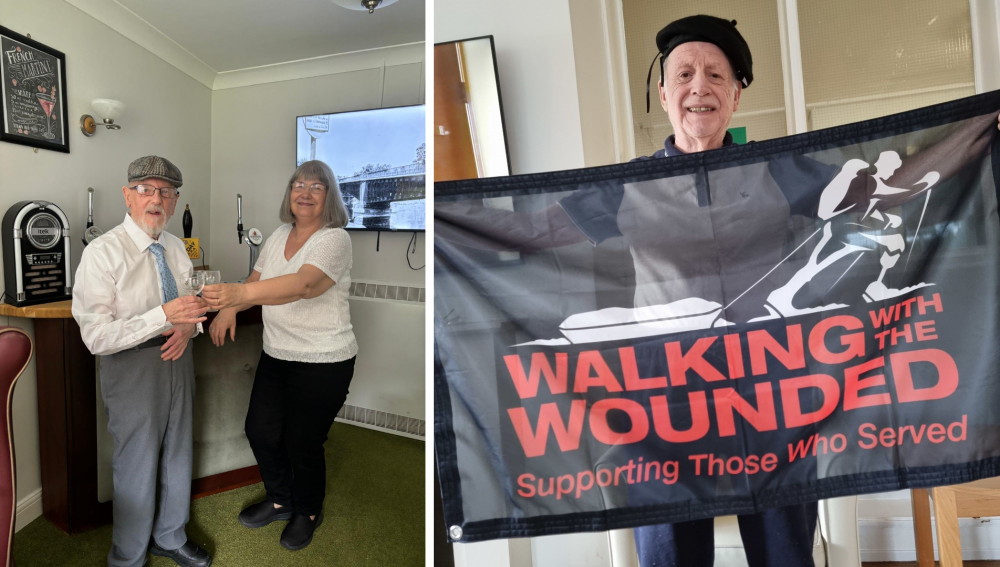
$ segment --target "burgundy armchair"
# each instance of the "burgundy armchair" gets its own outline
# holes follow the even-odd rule
[[[16,327],[0,326],[0,392],[5,395],[5,418],[0,423],[0,556],[3,566],[13,565],[12,554],[12,543],[15,523],[16,489],[14,450],[11,426],[11,408],[13,392],[16,381],[27,365],[31,357],[33,348],[31,339],[24,331]]]

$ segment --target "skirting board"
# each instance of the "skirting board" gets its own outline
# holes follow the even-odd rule
[[[912,516],[900,516],[867,517],[863,514],[859,519],[859,540],[862,562],[888,562],[915,561],[916,557]],[[1000,518],[959,518],[959,528],[964,560],[993,560],[1000,559]]]
[[[15,514],[15,533],[34,520],[41,516],[43,512],[42,499],[42,489],[38,488],[20,500],[17,504]]]

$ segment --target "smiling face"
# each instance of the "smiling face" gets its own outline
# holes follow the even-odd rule
[[[729,60],[718,46],[705,42],[686,42],[673,49],[666,59],[663,81],[659,86],[660,104],[667,113],[675,134],[675,146],[685,153],[709,150],[721,147],[731,118],[737,109],[742,89],[736,80]]]
[[[174,213],[177,202],[177,198],[164,199],[158,191],[149,196],[143,196],[129,186],[123,186],[122,190],[130,216],[143,231],[152,238],[157,239]],[[172,183],[160,179],[153,178],[133,183],[132,187],[138,184],[158,187],[173,187]]]
[[[300,177],[293,182],[290,192],[290,204],[291,212],[295,219],[296,224],[303,225],[311,224],[322,218],[327,194],[327,190],[315,191],[309,188],[317,184],[324,185],[316,177]],[[301,188],[296,188],[300,184],[305,186]]]

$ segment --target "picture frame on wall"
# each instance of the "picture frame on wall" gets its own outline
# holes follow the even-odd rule
[[[54,151],[69,152],[69,136],[67,103],[65,54],[0,25],[0,140]]]

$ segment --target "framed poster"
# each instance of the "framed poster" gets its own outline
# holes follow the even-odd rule
[[[67,112],[65,55],[61,52],[0,26],[0,108],[0,140],[69,153],[69,144]]]

